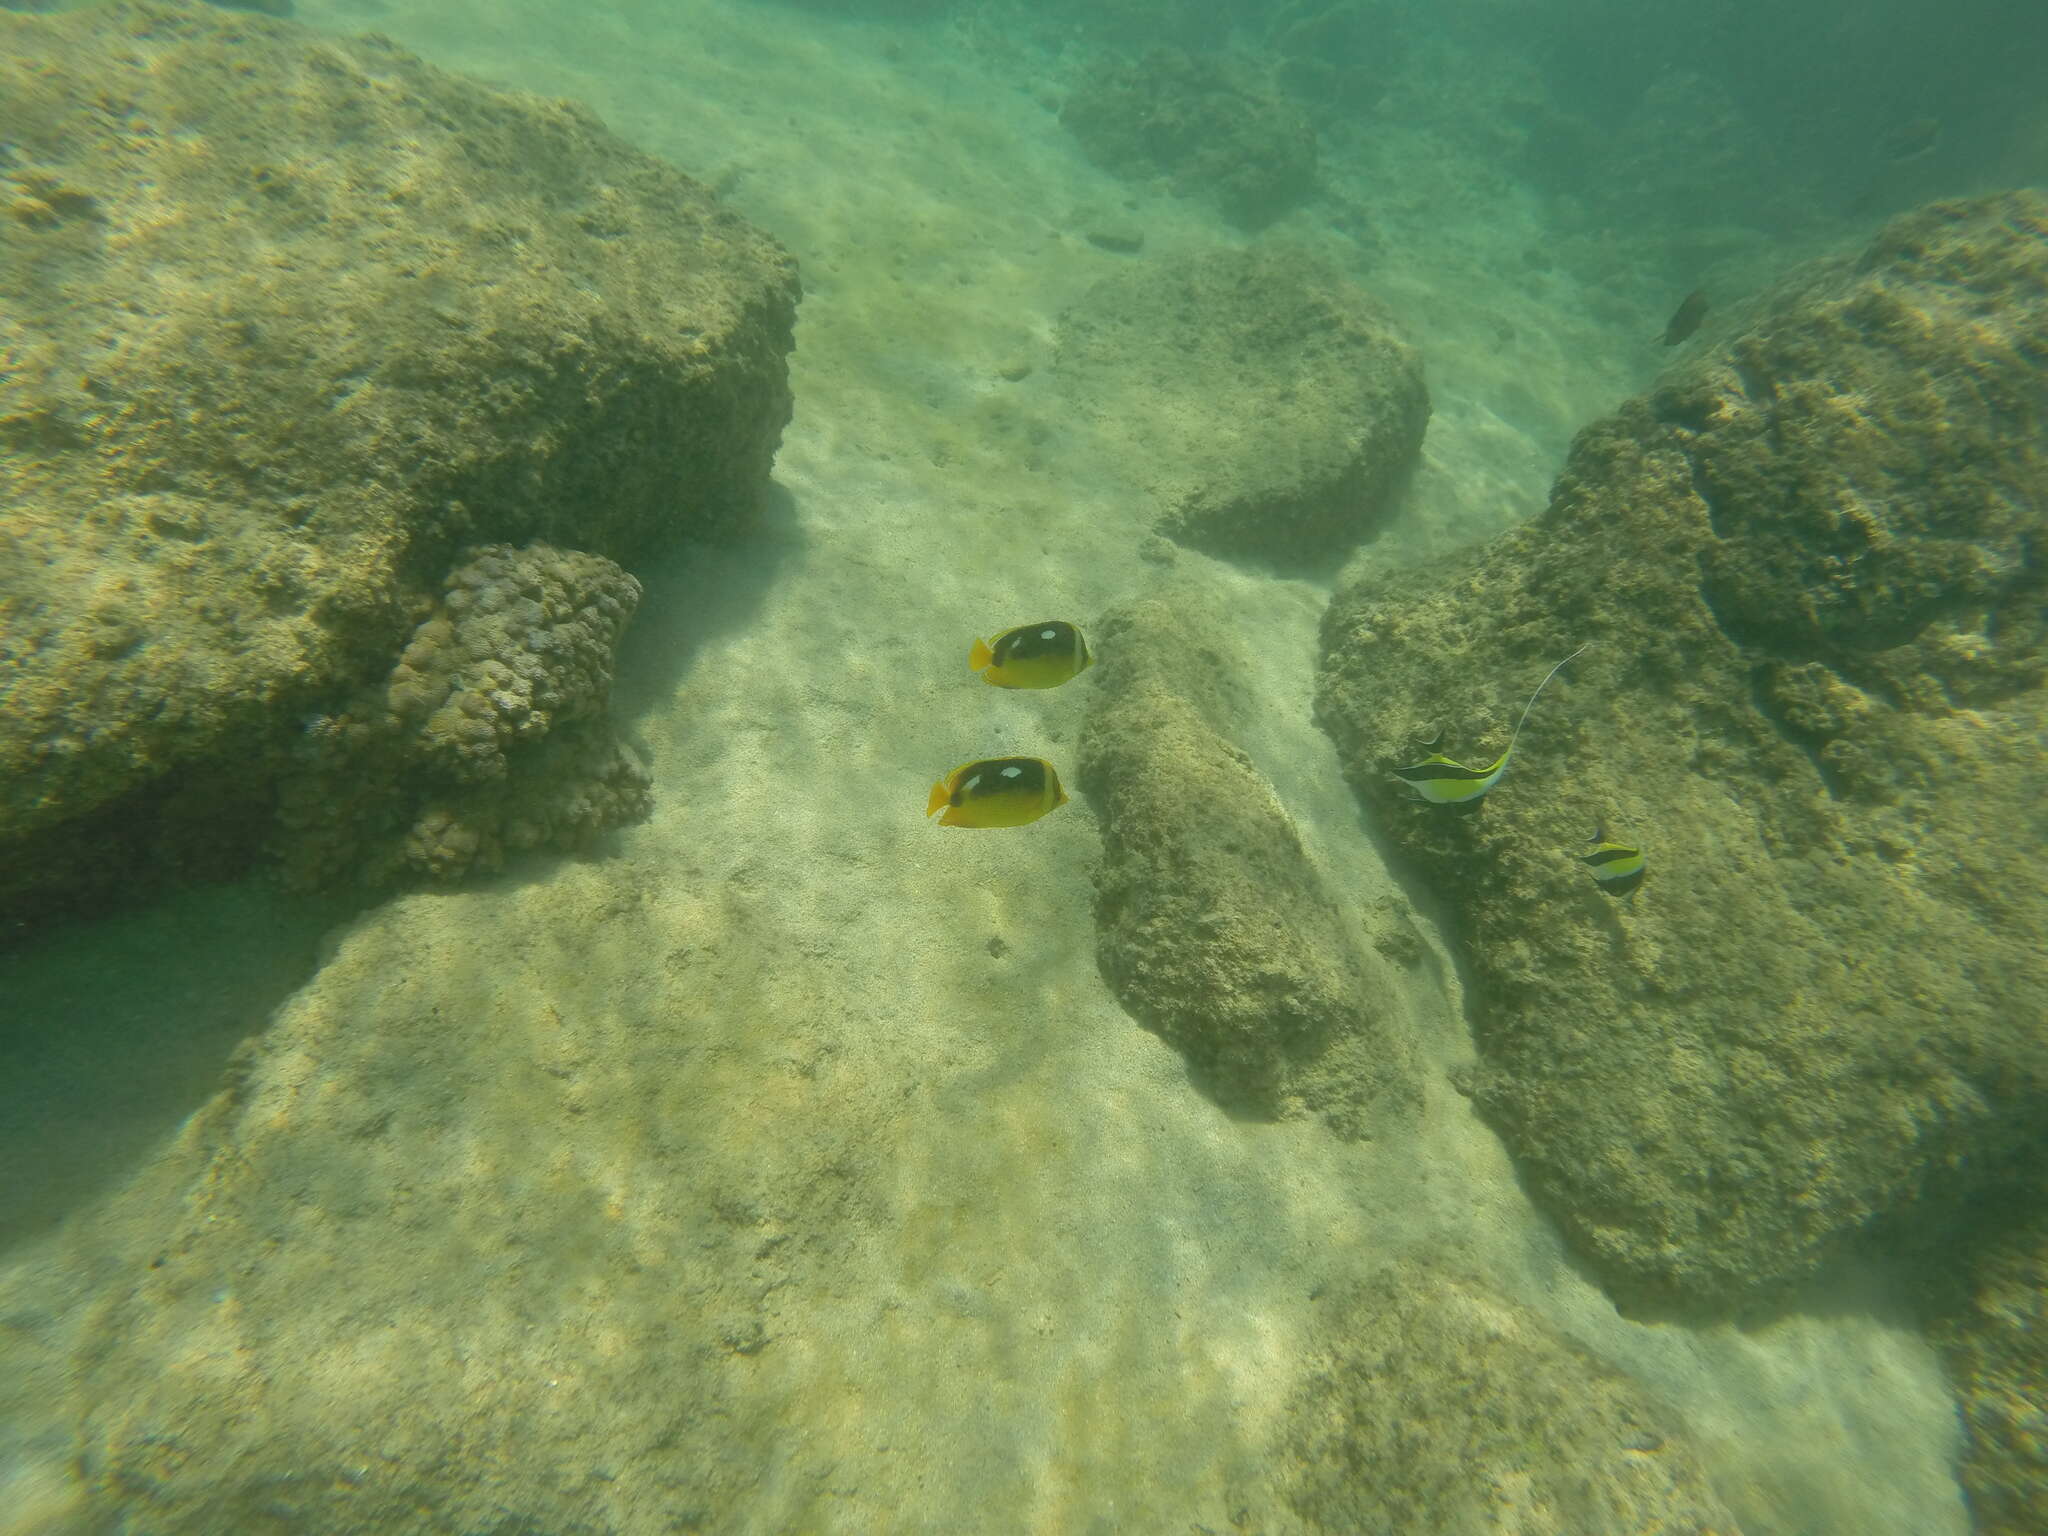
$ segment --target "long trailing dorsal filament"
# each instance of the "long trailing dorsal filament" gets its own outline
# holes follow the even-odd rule
[[[1555,664],[1532,693],[1511,736],[1509,744],[1497,761],[1504,764],[1507,755],[1511,753],[1529,714],[1543,689],[1563,666],[1587,649],[1591,642],[1586,642]]]

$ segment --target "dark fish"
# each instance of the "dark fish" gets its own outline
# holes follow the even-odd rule
[[[1941,126],[1940,120],[1930,116],[1919,116],[1895,125],[1877,140],[1878,157],[1895,163],[1917,159],[1933,150],[1939,141]]]
[[[1709,302],[1704,290],[1696,289],[1687,295],[1672,315],[1662,335],[1662,344],[1668,347],[1677,345],[1691,337],[1699,328],[1709,310]]]
[[[1874,137],[1871,151],[1873,167],[1867,186],[1848,204],[1846,211],[1851,217],[1861,217],[1884,208],[1919,200],[1914,194],[1915,165],[1929,156],[1939,147],[1942,125],[1938,117],[1920,116],[1899,121]]]

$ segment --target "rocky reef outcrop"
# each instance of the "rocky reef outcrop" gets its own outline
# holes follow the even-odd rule
[[[1516,1530],[1738,1536],[1738,1529],[1674,1418],[1636,1384],[1589,1354],[1536,1315],[1449,1264],[1411,1258],[1325,1298],[1315,1346],[1317,1365],[1295,1397],[1282,1433],[1285,1498],[1310,1532]]]
[[[745,1378],[779,1322],[773,1304],[843,1271],[848,1197],[872,1181],[831,1112],[812,1115],[800,1135],[778,1115],[737,1136],[694,1071],[687,1015],[744,996],[751,1029],[771,1014],[775,964],[743,955],[722,915],[688,922],[698,964],[645,966],[647,989],[626,1009],[581,1001],[573,974],[677,942],[677,914],[629,898],[602,924],[580,907],[620,901],[616,869],[570,869],[543,895],[512,884],[470,894],[461,922],[438,897],[409,892],[335,933],[318,976],[237,1052],[223,1084],[101,1231],[139,1243],[107,1274],[67,1365],[77,1499],[62,1529],[141,1528],[171,1536],[264,1530],[626,1532],[728,1523],[726,1513],[760,1508],[759,1454],[786,1431]]]
[[[1389,1011],[1371,959],[1344,922],[1269,782],[1231,738],[1233,669],[1227,628],[1181,594],[1142,599],[1112,613],[1098,630],[1100,661],[1080,751],[1079,783],[1102,821],[1103,855],[1096,879],[1097,955],[1102,972],[1128,1012],[1179,1050],[1205,1093],[1230,1110],[1265,1117],[1310,1110],[1347,1137],[1369,1135],[1378,1117],[1412,1108],[1418,1097],[1411,1049],[1385,1026]]]
[[[1418,458],[1430,408],[1420,358],[1368,293],[1305,248],[1281,244],[1139,265],[1101,281],[1060,318],[1055,385],[1078,418],[1093,421],[1147,485],[1158,531],[1207,553],[1287,569],[1334,566],[1384,520]]]
[[[2048,1200],[2048,1181],[2037,1177],[2024,1189],[2032,1217],[1977,1233],[1960,1265],[1956,1246],[1944,1245],[1939,1254],[1938,1299],[1930,1334],[1942,1353],[1969,1441],[1959,1471],[1979,1536],[2028,1536],[2040,1528],[2042,1512],[2048,1509]]]
[[[1533,1188],[1621,1296],[1739,1307],[1808,1276],[1880,1222],[1908,1230],[1948,1199],[1994,1187],[2043,1149],[2048,1113],[2047,889],[2040,879],[2042,745],[2048,725],[2048,198],[2019,194],[1930,207],[1894,222],[1860,255],[1797,274],[1746,329],[1579,435],[1546,513],[1488,546],[1421,569],[1369,571],[1327,610],[1319,714],[1383,832],[1460,917],[1472,967],[1478,1101],[1518,1155]],[[1472,813],[1411,801],[1388,770],[1438,750],[1464,763],[1491,762],[1545,667],[1587,644],[1535,708],[1503,782]],[[1617,899],[1579,862],[1597,826],[1647,851],[1648,883]]]
[[[273,808],[309,717],[334,714],[389,673],[466,548],[537,541],[628,563],[672,535],[717,536],[745,525],[760,501],[790,403],[785,369],[798,290],[790,257],[686,176],[616,140],[577,105],[496,91],[431,69],[381,40],[334,40],[264,16],[137,0],[50,16],[0,14],[0,90],[9,104],[0,171],[0,477],[0,924],[106,904],[160,883],[243,868],[274,840]]]

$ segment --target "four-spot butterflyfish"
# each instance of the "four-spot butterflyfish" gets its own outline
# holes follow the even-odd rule
[[[1020,826],[1035,821],[1066,802],[1068,798],[1051,763],[1033,757],[1005,757],[967,762],[933,785],[928,801],[927,817],[944,809],[941,825],[980,828]]]
[[[1504,772],[1522,728],[1535,701],[1548,683],[1564,665],[1588,647],[1583,645],[1553,666],[1531,695],[1504,751],[1490,765],[1475,767],[1460,764],[1440,754],[1434,754],[1414,766],[1392,769],[1394,775],[1409,785],[1421,799],[1437,804],[1460,804],[1478,801],[1496,784]]]
[[[989,643],[976,638],[970,656],[970,668],[982,675],[984,681],[994,686],[1023,689],[1045,689],[1058,686],[1086,669],[1094,660],[1080,631],[1073,624],[1057,619],[1008,628]]]
[[[1609,840],[1606,829],[1604,824],[1598,826],[1590,841],[1594,844],[1591,852],[1580,857],[1580,861],[1588,865],[1602,889],[1617,895],[1630,893],[1641,884],[1646,874],[1646,861],[1639,847]]]

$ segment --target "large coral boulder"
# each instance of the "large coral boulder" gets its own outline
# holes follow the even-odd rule
[[[1332,567],[1382,524],[1418,458],[1430,410],[1420,357],[1370,295],[1314,252],[1285,244],[1145,264],[1101,281],[1061,317],[1054,384],[1071,411],[1110,443],[1143,486],[1156,527],[1177,541],[1219,556],[1290,570]]]
[[[787,1439],[787,1393],[759,1386],[755,1359],[783,1333],[776,1298],[812,1297],[847,1265],[849,1207],[871,1198],[872,1173],[833,1110],[728,1114],[730,1084],[705,1081],[699,1020],[730,1008],[757,1030],[775,1007],[776,963],[757,966],[719,912],[685,916],[621,887],[619,870],[569,870],[543,894],[509,884],[475,894],[455,921],[448,903],[414,893],[336,933],[317,978],[236,1054],[224,1084],[103,1228],[143,1242],[91,1303],[70,1367],[78,1504],[66,1528],[203,1536],[262,1531],[628,1533],[741,1528],[762,1503],[762,1458]],[[609,973],[635,952],[644,960],[630,1006],[586,1003],[577,968]]]
[[[1520,1157],[1535,1189],[1617,1290],[1638,1300],[1739,1303],[1803,1278],[1881,1221],[1910,1226],[1945,1198],[1985,1188],[2043,1148],[2048,1116],[2048,885],[2041,880],[2043,740],[2048,740],[2048,371],[2048,199],[2021,194],[1930,208],[1893,223],[1860,258],[1800,274],[1745,332],[1581,434],[1545,515],[1487,547],[1424,570],[1371,571],[1331,604],[1319,711],[1384,832],[1459,912],[1470,950],[1481,1104]],[[1437,750],[1468,764],[1493,760],[1543,669],[1582,641],[1589,644],[1535,707],[1504,780],[1471,814],[1409,800],[1388,770]],[[1631,895],[1601,889],[1580,859],[1599,824],[1648,853],[1648,880]]]
[[[0,195],[0,692],[0,921],[242,861],[270,835],[269,804],[301,725],[387,674],[466,545],[538,540],[627,562],[669,534],[715,535],[744,524],[759,501],[790,404],[785,368],[797,291],[791,259],[685,176],[621,143],[575,105],[505,94],[433,70],[379,40],[328,40],[282,22],[194,5],[132,2],[48,17],[0,14]]]

